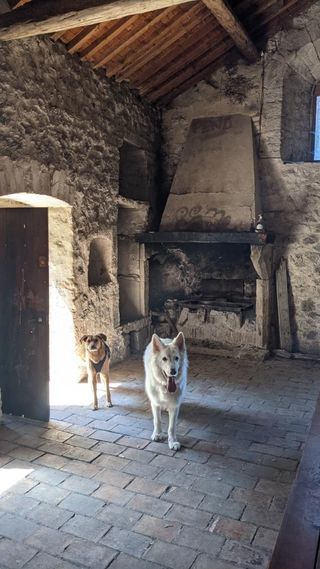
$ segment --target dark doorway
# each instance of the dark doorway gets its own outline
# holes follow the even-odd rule
[[[49,420],[49,285],[48,262],[48,208],[5,208],[0,210],[0,380],[2,396],[3,412],[41,420]]]

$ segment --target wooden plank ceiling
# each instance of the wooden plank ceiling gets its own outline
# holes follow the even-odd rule
[[[228,0],[193,0],[188,2],[174,4],[159,10],[136,14],[104,22],[58,31],[51,36],[53,40],[63,42],[70,53],[78,55],[81,60],[89,62],[94,68],[103,70],[108,77],[113,77],[118,81],[126,81],[150,102],[164,105],[176,96],[206,77],[226,60],[241,54],[249,61],[256,59],[268,36],[285,25],[295,15],[312,3],[312,0]],[[8,0],[16,15],[23,4],[39,6],[40,0]]]

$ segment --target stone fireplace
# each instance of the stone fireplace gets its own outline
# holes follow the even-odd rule
[[[150,306],[156,331],[163,336],[182,330],[189,341],[203,347],[231,348],[245,346],[267,349],[269,342],[272,266],[272,247],[271,238],[265,231],[255,232],[256,219],[261,211],[258,181],[256,173],[256,158],[255,141],[251,118],[243,114],[218,117],[194,119],[191,124],[182,156],[175,175],[163,214],[159,232],[140,235],[138,240],[147,244],[150,278]]]

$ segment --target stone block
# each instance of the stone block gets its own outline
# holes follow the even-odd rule
[[[83,539],[76,539],[64,550],[63,557],[75,563],[88,567],[93,567],[96,569],[105,569],[115,557],[117,553],[115,550],[103,545],[99,545]]]
[[[232,519],[221,516],[217,516],[214,520],[210,526],[209,531],[214,532],[229,539],[250,544],[256,532],[257,528],[255,525]]]
[[[0,556],[1,562],[6,568],[11,569],[19,569],[26,565],[27,562],[34,557],[37,552],[37,550],[26,545],[15,542],[5,538],[0,540]]]
[[[141,517],[142,513],[133,510],[127,507],[122,507],[115,504],[110,503],[105,505],[103,509],[97,514],[97,518],[108,524],[113,525],[120,528],[127,529],[131,529],[137,522]]]
[[[39,552],[25,567],[28,569],[75,569],[79,566],[79,569],[84,569],[84,566],[75,565],[65,560],[43,552]]]
[[[185,525],[189,525],[196,528],[203,529],[207,528],[209,522],[212,518],[212,514],[208,512],[202,511],[198,509],[190,508],[181,505],[175,504],[168,512],[165,517],[165,519],[176,521],[181,523]]]
[[[145,560],[136,558],[128,555],[124,553],[120,553],[120,555],[115,559],[109,569],[164,569],[163,565],[159,565]]]
[[[262,569],[267,569],[269,558],[267,554],[251,547],[244,545],[234,541],[227,541],[223,547],[220,556],[221,558],[239,565],[246,566],[258,567]]]
[[[156,497],[160,497],[166,490],[168,486],[160,483],[143,478],[136,478],[127,486],[127,490],[152,496]]]
[[[168,518],[162,519],[154,517],[147,515],[143,515],[143,517],[137,522],[133,528],[135,532],[143,534],[152,538],[170,542],[177,538],[181,528],[180,524],[174,521],[170,521]]]
[[[58,507],[54,507],[48,504],[40,504],[37,506],[28,513],[28,518],[32,519],[39,524],[49,527],[53,529],[58,529],[68,520],[75,514],[71,511],[64,510]]]
[[[123,505],[127,504],[134,494],[124,489],[113,486],[109,484],[102,484],[98,490],[93,494],[94,498],[100,498],[99,502],[103,501],[104,502],[108,501],[118,505]]]
[[[98,489],[99,485],[98,481],[74,475],[69,476],[60,486],[63,489],[71,492],[74,491],[81,494],[89,495],[93,493],[94,491]]]
[[[159,499],[150,496],[146,496],[141,494],[136,494],[130,501],[128,504],[128,507],[135,510],[158,517],[163,517],[168,511],[172,505],[171,503],[167,503]]]
[[[278,532],[264,527],[260,527],[257,532],[253,541],[253,546],[257,548],[262,548],[271,551],[273,550],[278,536]]]
[[[100,542],[110,547],[131,555],[135,557],[142,557],[146,550],[148,549],[152,542],[152,539],[149,538],[129,530],[113,527]]]
[[[27,538],[35,532],[39,528],[35,523],[28,521],[21,517],[10,513],[5,513],[1,518],[0,530],[0,534],[4,537],[10,538],[16,541],[22,541]]]
[[[68,496],[69,492],[60,486],[52,486],[48,484],[40,482],[37,486],[33,488],[28,492],[28,496],[40,502],[45,502],[54,505],[58,505],[62,500]]]
[[[196,492],[192,490],[185,491],[185,489],[181,488],[174,487],[170,487],[165,495],[164,493],[161,499],[166,500],[172,503],[178,503],[182,505],[195,508],[199,506],[204,497],[204,493]]]
[[[266,527],[272,529],[279,530],[282,520],[283,515],[280,513],[272,511],[267,511],[261,508],[254,508],[247,505],[241,518],[241,521],[245,521],[253,523],[257,526],[261,526]]]
[[[63,525],[61,529],[64,532],[69,533],[75,536],[92,541],[99,541],[107,532],[111,526],[106,525],[103,521],[98,520],[94,518],[90,518],[86,516],[82,516],[76,514]]]
[[[171,569],[189,569],[197,556],[197,553],[191,549],[161,541],[156,541],[148,551],[145,557],[149,560],[163,565]]]
[[[65,548],[70,544],[73,539],[73,535],[68,535],[60,531],[55,530],[47,527],[42,526],[31,534],[26,541],[26,544],[33,547],[38,550],[42,550],[50,554],[55,555],[61,555]]]
[[[223,544],[225,540],[223,537],[204,531],[188,526],[184,526],[179,534],[174,541],[187,548],[192,548],[198,551],[204,552],[214,556],[219,553]]]
[[[104,501],[95,497],[78,494],[74,492],[68,495],[58,506],[62,508],[77,513],[84,515],[91,516],[95,516],[98,511],[103,507]]]

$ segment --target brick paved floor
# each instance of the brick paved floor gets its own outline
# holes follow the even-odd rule
[[[261,363],[194,356],[191,361],[188,389],[179,424],[180,438],[184,446],[180,452],[170,451],[166,444],[149,442],[152,428],[150,414],[143,390],[143,374],[140,360],[128,360],[112,369],[112,395],[115,407],[94,412],[87,406],[87,386],[77,386],[72,395],[74,403],[64,403],[52,408],[52,421],[45,423],[5,417],[0,429],[0,569],[70,569],[83,568],[106,569],[199,569],[266,568],[274,544],[319,390],[319,368],[315,364],[289,361],[272,361]]]

